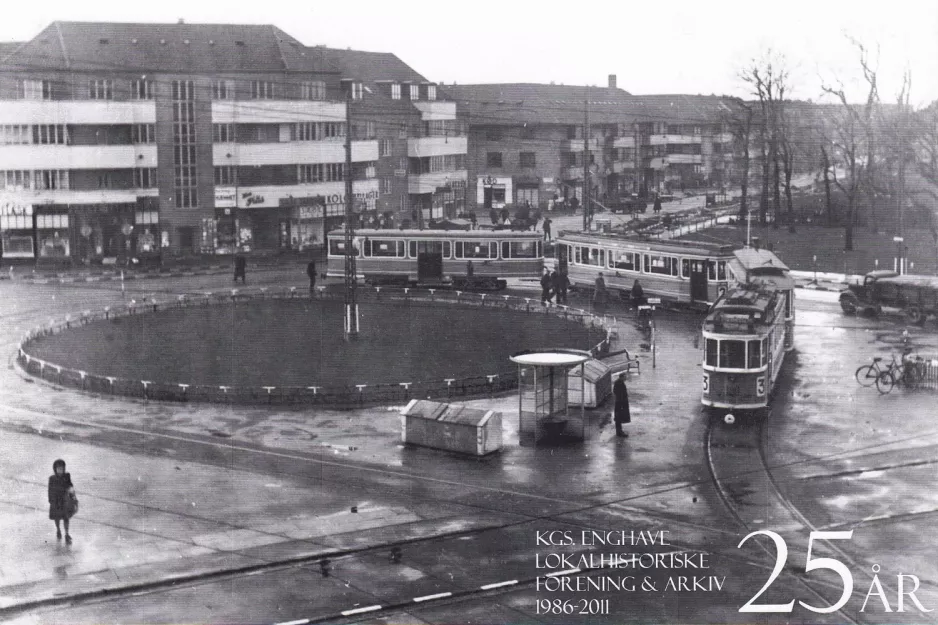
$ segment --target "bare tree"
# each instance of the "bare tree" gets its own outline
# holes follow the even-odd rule
[[[748,200],[748,193],[750,169],[750,148],[753,123],[755,112],[752,106],[740,98],[726,97],[725,101],[730,104],[723,113],[723,119],[733,138],[734,152],[741,154],[742,170],[740,176],[741,191],[739,216],[741,221],[749,215]]]
[[[760,223],[766,226],[769,201],[770,167],[773,155],[772,129],[770,124],[771,114],[771,103],[774,97],[775,82],[771,62],[767,60],[768,54],[761,60],[753,60],[750,66],[740,73],[740,78],[750,86],[759,103],[758,134],[762,172],[760,203]]]
[[[821,158],[821,166],[823,175],[825,194],[825,210],[827,218],[827,226],[834,226],[834,219],[831,194],[831,160],[829,156],[827,147],[829,143],[826,139],[821,142],[820,148]]]

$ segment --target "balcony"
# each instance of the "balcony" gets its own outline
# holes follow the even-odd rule
[[[49,101],[20,100],[10,101],[0,100],[0,120],[4,124],[95,124],[116,125],[156,123],[156,107],[154,101],[134,101],[124,102],[81,100]]]
[[[422,121],[450,120],[456,120],[456,103],[444,101],[414,101],[413,104],[421,113],[421,117]]]
[[[413,194],[419,194],[434,193],[439,187],[443,187],[450,183],[458,181],[467,182],[467,170],[453,170],[418,174],[408,174],[408,193]]]
[[[665,134],[654,134],[649,136],[645,144],[646,145],[684,144],[701,144],[703,139],[701,135],[687,135]]]
[[[635,148],[635,136],[622,136],[614,138],[612,145],[613,148]]]
[[[0,153],[0,170],[83,169],[124,169],[157,167],[157,146],[152,144],[144,145],[85,145],[81,146],[59,145],[22,145],[4,146]]]
[[[78,190],[63,189],[55,190],[21,190],[8,193],[19,201],[33,205],[50,204],[89,205],[102,204],[119,204],[136,203],[138,197],[158,197],[160,191],[156,188],[149,188],[145,189],[130,189],[122,190],[112,189]]]
[[[255,209],[270,208],[277,208],[283,205],[289,205],[292,201],[304,198],[322,196],[327,205],[345,204],[345,181],[312,184],[268,186],[215,186],[215,208],[230,208],[234,207]],[[376,200],[379,193],[379,179],[353,181],[353,193],[357,200]]]
[[[702,155],[698,154],[668,154],[666,158],[668,164],[702,164]]]
[[[213,143],[213,165],[253,166],[330,163],[345,163],[345,152],[343,139],[333,141],[307,141],[247,144],[243,143]],[[378,161],[378,140],[352,142],[352,162]]]
[[[566,167],[562,168],[561,173],[561,178],[564,180],[578,180],[583,179],[584,175],[584,168],[581,166],[574,166],[572,167]]]
[[[432,137],[408,138],[407,156],[416,158],[445,155],[462,154],[466,154],[467,150],[467,137],[463,136],[457,136],[453,137]]]
[[[308,101],[298,100],[248,100],[244,101],[226,100],[212,101],[212,123],[255,123],[260,124],[310,122],[345,122],[346,118],[345,102]]]

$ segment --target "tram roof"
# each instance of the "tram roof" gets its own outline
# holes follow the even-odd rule
[[[725,295],[714,304],[707,317],[708,320],[718,314],[733,314],[764,313],[774,305],[777,292],[746,286],[729,289]]]
[[[591,244],[628,244],[642,246],[642,249],[661,251],[668,251],[690,253],[728,254],[736,250],[737,245],[722,243],[673,239],[661,240],[644,236],[610,233],[589,233],[574,231],[562,231],[557,238],[569,240],[575,242]]]
[[[734,255],[742,267],[749,273],[755,275],[760,273],[767,274],[771,273],[777,275],[781,272],[788,272],[789,268],[772,252],[764,249],[757,249],[749,247],[734,250]]]
[[[543,234],[539,232],[503,230],[460,230],[452,229],[448,230],[390,229],[354,229],[353,236],[359,238],[366,237],[396,239],[406,238],[411,239],[457,239],[461,240],[472,239],[535,239],[539,240],[543,238]],[[340,228],[329,232],[329,236],[339,236],[344,235],[344,230]]]

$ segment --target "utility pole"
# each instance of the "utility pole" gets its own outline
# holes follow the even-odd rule
[[[345,229],[344,234],[345,270],[344,274],[345,284],[344,334],[347,339],[357,336],[359,331],[359,315],[356,288],[356,251],[353,246],[354,238],[354,230],[352,220],[354,216],[353,209],[354,205],[352,171],[352,117],[351,108],[354,83],[349,83],[349,90],[346,94],[346,124],[344,176],[345,186]]]
[[[589,148],[590,125],[589,116],[589,86],[585,86],[585,113],[583,138],[584,142],[583,163],[584,172],[583,179],[583,188],[582,192],[583,198],[583,231],[587,232],[590,228],[590,176],[589,157],[590,153]]]

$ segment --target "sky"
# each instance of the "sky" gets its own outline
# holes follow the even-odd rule
[[[848,36],[866,45],[878,70],[881,98],[893,103],[906,69],[912,72],[912,105],[921,106],[938,99],[938,0],[793,0],[777,3],[771,12],[767,2],[724,0],[703,1],[661,0],[653,2],[472,0],[465,2],[417,0],[354,0],[346,2],[267,0],[161,0],[157,2],[47,0],[10,3],[0,24],[0,41],[27,41],[53,20],[168,22],[274,23],[306,44],[394,53],[430,80],[445,84],[528,82],[606,86],[608,74],[616,74],[619,87],[636,94],[672,93],[750,95],[738,75],[769,50],[783,57],[791,75],[791,96],[823,102],[822,84],[841,84],[852,101],[866,99],[857,51]]]

